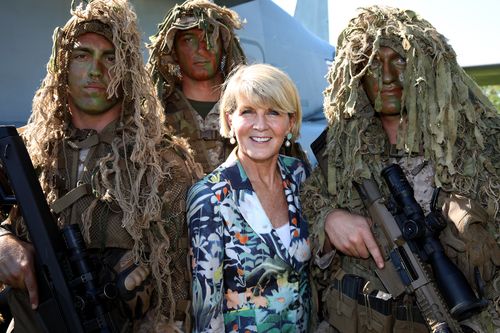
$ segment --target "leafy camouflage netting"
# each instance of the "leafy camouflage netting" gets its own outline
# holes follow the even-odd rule
[[[390,47],[401,55],[406,61],[402,104],[405,110],[401,117],[397,147],[408,152],[423,152],[425,158],[435,165],[435,184],[449,191],[454,191],[479,201],[486,207],[491,218],[498,220],[500,199],[500,114],[458,64],[453,50],[444,37],[430,24],[412,11],[374,6],[362,9],[357,17],[351,20],[339,37],[335,62],[328,75],[330,85],[325,92],[325,113],[330,125],[327,152],[329,159],[328,182],[336,207],[353,208],[361,203],[350,201],[353,194],[352,181],[380,175],[380,170],[373,170],[372,161],[379,161],[386,150],[388,143],[380,122],[363,89],[361,80],[368,70],[381,71],[371,65],[380,46]],[[375,109],[379,109],[380,101],[379,95],[375,102]]]

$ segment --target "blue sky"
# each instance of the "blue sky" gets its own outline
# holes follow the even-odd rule
[[[340,32],[346,25],[349,19],[356,15],[356,8],[375,4],[412,9],[435,26],[438,31],[447,37],[457,54],[459,63],[464,66],[500,63],[500,0],[477,0],[473,1],[463,0],[351,0],[328,0],[329,26],[330,43],[335,45],[336,39]],[[272,0],[292,15],[296,4],[296,0]]]

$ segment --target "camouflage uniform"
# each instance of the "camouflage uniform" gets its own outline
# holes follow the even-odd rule
[[[94,0],[72,8],[72,17],[64,26],[55,30],[53,51],[47,67],[47,74],[34,98],[32,114],[22,134],[27,150],[37,171],[40,184],[59,227],[78,224],[90,253],[91,263],[95,265],[98,284],[110,283],[116,286],[119,293],[110,305],[110,316],[121,332],[167,332],[178,331],[180,325],[186,332],[190,330],[187,226],[185,222],[185,197],[187,189],[201,174],[196,174],[197,167],[184,140],[174,136],[163,124],[164,120],[159,100],[155,97],[153,85],[144,67],[140,46],[140,36],[136,22],[136,15],[126,0]],[[81,36],[88,33],[98,34],[111,42],[115,50],[112,70],[107,88],[108,99],[116,98],[119,114],[113,122],[102,124],[106,117],[97,118],[105,128],[98,132],[92,129],[76,129],[69,105],[68,79],[75,46]],[[10,327],[16,332],[41,332],[35,312],[31,308],[26,291],[12,289],[8,296],[14,318]],[[0,227],[0,239],[14,235],[19,239],[29,241],[29,234],[16,206]],[[87,76],[103,74],[85,72]]]
[[[174,128],[177,135],[187,138],[194,152],[194,156],[197,162],[201,164],[205,173],[209,173],[222,163],[227,158],[234,147],[229,141],[221,136],[219,130],[219,110],[217,102],[205,118],[205,119],[194,109],[181,91],[177,88],[172,94],[168,96],[165,102],[166,123]]]
[[[304,187],[302,199],[304,212],[310,224],[312,249],[316,257],[312,269],[316,290],[320,327],[325,332],[352,332],[365,331],[388,332],[428,331],[412,294],[393,300],[374,272],[375,265],[372,259],[358,259],[338,253],[321,254],[325,238],[324,224],[326,216],[334,209],[342,209],[364,216],[368,215],[352,183],[373,178],[384,197],[390,194],[380,174],[381,170],[390,163],[396,162],[401,165],[414,189],[417,202],[428,212],[432,191],[438,186],[443,190],[438,203],[448,224],[439,236],[447,255],[465,275],[470,285],[477,291],[473,267],[478,268],[485,283],[484,294],[490,303],[484,311],[460,323],[478,332],[497,332],[500,327],[500,249],[498,241],[500,234],[499,193],[500,155],[499,136],[500,116],[491,103],[457,63],[455,53],[444,37],[429,23],[410,10],[373,6],[361,9],[359,15],[351,20],[339,37],[336,59],[328,75],[329,85],[325,92],[325,115],[329,122],[329,128],[325,138],[325,153],[318,157],[323,173],[317,168]],[[380,119],[377,115],[381,107],[380,92],[372,105],[361,83],[365,73],[371,73],[382,81],[382,67],[374,61],[381,47],[389,47],[405,60],[405,71],[399,79],[402,83],[401,111],[396,146],[390,147]],[[375,226],[371,229],[375,236],[381,231]]]
[[[208,47],[216,44],[218,38],[222,39],[223,52],[219,70],[225,78],[237,66],[246,62],[244,54],[234,30],[241,28],[242,23],[236,12],[205,0],[189,0],[171,9],[163,22],[159,26],[159,30],[155,36],[151,37],[152,43],[149,47],[151,51],[148,68],[157,87],[158,93],[165,109],[166,123],[174,128],[175,133],[188,139],[190,145],[194,151],[196,162],[201,164],[205,173],[211,172],[227,158],[233,147],[228,140],[222,138],[219,133],[219,117],[217,103],[205,119],[193,108],[182,92],[181,85],[180,69],[173,56],[175,36],[178,31],[199,28],[205,30]]]
[[[136,266],[133,259],[132,252],[134,241],[122,224],[123,213],[115,201],[95,201],[96,197],[93,188],[99,160],[112,152],[111,141],[119,135],[116,130],[116,122],[109,124],[101,133],[90,130],[69,129],[64,140],[57,167],[60,171],[57,179],[59,199],[52,203],[51,208],[61,225],[80,224],[87,208],[94,203],[96,206],[93,213],[87,246],[92,257],[98,258],[102,265],[99,274],[98,286],[111,281],[119,284]],[[183,156],[173,149],[164,150],[164,163],[171,163],[177,166],[172,171],[172,181],[168,186],[169,195],[164,202],[165,207],[164,214],[165,221],[169,221],[166,227],[172,245],[169,249],[169,254],[172,259],[168,268],[173,272],[172,281],[177,321],[184,321],[189,305],[189,274],[186,268],[187,258],[187,225],[179,222],[186,215],[185,192],[195,178],[189,171],[191,167],[188,156]],[[136,291],[121,294],[111,314],[114,322],[119,324],[124,332],[151,331],[150,317],[144,317],[155,301],[154,284],[149,276]],[[41,331],[36,324],[37,320],[31,310],[26,292],[13,289],[8,295],[8,301],[13,313],[15,324],[15,332],[37,332]],[[25,241],[29,240],[23,230],[22,217],[5,221],[2,226],[13,232]],[[76,197],[68,193],[76,191],[83,193]],[[145,252],[151,252],[148,247]],[[125,155],[125,150],[120,153]]]
[[[230,144],[229,140],[222,137],[219,132],[219,114],[218,103],[214,106],[205,119],[195,110],[186,98],[181,89],[181,80],[179,66],[173,58],[175,36],[177,31],[198,28],[205,30],[207,35],[208,45],[216,45],[216,38],[222,38],[223,56],[220,66],[220,71],[225,79],[237,65],[247,63],[234,29],[240,29],[242,24],[236,12],[205,0],[188,0],[179,6],[175,6],[160,25],[159,30],[155,36],[151,37],[152,43],[149,47],[151,52],[148,64],[148,68],[157,87],[158,93],[165,110],[166,124],[174,128],[176,134],[186,138],[194,151],[195,161],[201,164],[205,173],[209,173],[225,161],[235,146]],[[298,143],[293,140],[290,148],[282,147],[281,153],[301,159],[309,166],[309,162],[306,155]]]
[[[375,290],[380,290],[381,300],[388,293],[380,280],[375,274],[375,265],[372,259],[365,260],[346,256],[340,253],[321,255],[324,239],[323,224],[315,222],[310,224],[313,250],[316,255],[315,263],[312,267],[312,273],[316,288],[320,320],[324,320],[317,332],[410,332],[428,332],[425,321],[414,302],[414,298],[410,295],[398,300],[390,299],[374,305],[366,302],[367,295]],[[434,166],[420,155],[413,157],[385,157],[380,163],[385,166],[395,162],[400,165],[414,191],[415,199],[427,215],[434,187]],[[498,304],[500,297],[500,271],[493,266],[494,271],[489,273],[485,294],[490,301],[489,307],[481,313],[461,323],[466,325],[477,332],[496,332],[500,326],[500,318]],[[307,216],[325,216],[334,208],[331,203],[323,176],[318,168],[313,172],[302,198]],[[455,242],[461,242],[462,232],[457,231],[456,222],[449,219],[450,205],[455,197],[448,194],[441,196],[440,205],[449,224],[440,236],[443,245]],[[452,213],[454,216],[472,214],[471,225],[484,218],[485,211],[476,204],[471,206],[463,206]],[[357,276],[357,282],[362,281],[363,292],[354,296],[339,290],[339,285],[348,288],[341,282],[347,276],[345,283],[353,276]],[[446,255],[465,273],[470,273],[470,270],[460,258],[467,255],[449,246],[445,246]],[[358,196],[352,199],[360,204],[350,212],[368,216]],[[472,274],[466,274],[469,284],[475,288],[475,281]],[[489,233],[494,233],[493,226],[489,224],[484,226]],[[387,191],[385,183],[379,183],[380,191]],[[380,231],[374,225],[373,230],[375,234]],[[494,241],[490,246],[498,246]],[[480,241],[490,242],[489,238]],[[480,224],[474,226],[484,229]],[[318,221],[315,217],[312,221]]]

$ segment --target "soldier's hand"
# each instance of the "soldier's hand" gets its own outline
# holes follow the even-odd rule
[[[114,266],[114,270],[118,273],[118,279],[116,282],[121,299],[126,301],[133,316],[137,318],[142,316],[147,312],[150,307],[151,297],[154,289],[154,285],[152,280],[150,268],[142,264],[138,265],[134,263],[134,257],[132,251],[127,251],[120,259],[118,263]]]
[[[38,292],[35,274],[34,259],[34,249],[32,245],[22,241],[11,235],[5,235],[0,238],[0,282],[15,288],[27,290],[32,308],[35,309],[38,305]]]
[[[372,222],[368,218],[358,215],[350,213],[347,211],[338,209],[331,212],[327,217],[325,223],[325,232],[327,237],[336,249],[347,255],[359,258],[367,258],[371,255],[379,268],[383,268],[384,262],[382,255],[370,228]]]

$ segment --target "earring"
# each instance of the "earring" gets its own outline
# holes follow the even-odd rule
[[[291,145],[290,139],[291,140],[293,135],[291,134],[293,133],[288,133],[286,136],[285,146],[288,147],[292,146]]]
[[[230,138],[229,140],[232,145],[236,144],[236,140],[234,134],[233,128],[231,128],[229,134]]]

